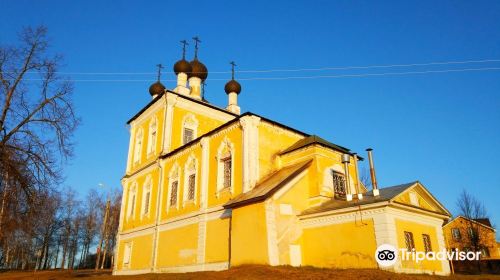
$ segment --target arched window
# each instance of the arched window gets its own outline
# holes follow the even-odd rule
[[[144,216],[148,216],[150,211],[151,190],[152,188],[151,178],[147,178],[143,188],[142,207],[142,215]]]
[[[143,132],[142,128],[137,131],[135,139],[134,156],[134,162],[139,162],[141,156],[143,139]]]
[[[198,121],[197,120],[193,114],[189,114],[184,117],[183,121],[182,134],[182,143],[183,145],[188,143],[195,139],[197,136]]]
[[[169,188],[167,200],[167,213],[169,209],[169,208],[173,207],[177,208],[178,207],[179,179],[180,174],[180,169],[176,162],[172,168],[169,174]]]
[[[230,139],[225,138],[219,147],[217,155],[218,165],[217,188],[218,191],[228,190],[231,192],[233,191],[234,183],[234,145],[228,140]]]
[[[135,210],[137,188],[137,184],[135,182],[132,186],[131,188],[130,186],[128,197],[128,201],[127,206],[128,204],[128,210],[127,217],[130,218],[134,216]]]
[[[184,176],[185,176],[184,183],[184,202],[195,202],[197,185],[197,180],[196,176],[197,170],[197,161],[195,157],[194,156],[190,156],[186,163],[185,167]]]
[[[156,117],[151,120],[149,128],[148,150],[148,154],[155,153],[156,149],[157,137],[157,119]]]

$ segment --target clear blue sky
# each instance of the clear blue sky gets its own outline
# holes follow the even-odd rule
[[[239,69],[281,69],[378,65],[485,59],[500,59],[500,1],[494,1],[257,1],[77,1],[17,1],[0,1],[1,19],[0,37],[1,43],[14,41],[18,30],[23,26],[43,24],[48,27],[54,50],[65,55],[66,72],[155,72],[155,64],[162,62],[169,70],[180,55],[179,40],[199,35],[202,40],[200,57],[210,71],[228,71],[230,60],[236,60]],[[486,204],[493,223],[500,226],[500,148],[500,71],[486,71],[291,80],[263,80],[241,81],[243,89],[240,99],[241,110],[254,112],[363,153],[365,148],[373,147],[380,185],[386,186],[419,180],[455,214],[455,200],[462,189],[466,188]],[[75,82],[75,106],[83,121],[75,137],[77,143],[75,158],[67,169],[67,184],[83,192],[101,182],[117,188],[124,173],[129,138],[125,122],[151,100],[148,91],[149,81],[135,82]],[[262,77],[355,74],[488,67],[500,67],[500,62],[491,63],[379,69],[343,70],[321,72],[257,73],[238,74],[237,77]],[[225,106],[224,81],[208,80],[206,98],[216,105]],[[122,76],[96,76],[70,75],[74,79],[124,79],[155,80],[155,74]],[[230,75],[211,72],[209,78],[227,79]],[[173,73],[164,73],[163,79],[174,79]],[[167,88],[174,88],[174,82],[165,81]],[[192,45],[187,54],[192,57]]]

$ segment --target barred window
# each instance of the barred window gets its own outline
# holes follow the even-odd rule
[[[176,206],[177,204],[177,195],[178,185],[178,181],[176,180],[177,181],[173,181],[171,185],[171,191],[170,202],[170,206]]]
[[[196,175],[194,174],[190,174],[188,178],[188,194],[187,199],[190,200],[194,200],[195,194],[195,183]]]
[[[461,234],[459,228],[452,228],[452,235],[453,239],[458,241],[461,240]]]
[[[155,152],[156,148],[156,144],[157,128],[157,123],[156,119],[153,119],[151,122],[150,126],[148,144],[148,154],[151,153]]]
[[[231,186],[231,169],[232,161],[231,156],[222,159],[223,167],[223,187],[226,188],[230,188]]]
[[[425,252],[431,252],[432,250],[431,242],[430,237],[428,234],[424,234],[422,235],[424,247]]]
[[[333,190],[335,195],[339,196],[343,196],[346,194],[345,181],[345,176],[342,174],[338,172],[332,170]]]
[[[415,246],[412,232],[409,232],[405,231],[404,234],[405,240],[405,244],[408,251],[411,251],[415,249]]]
[[[194,130],[190,128],[184,128],[183,140],[183,144],[184,144],[188,143],[192,141],[194,137]]]

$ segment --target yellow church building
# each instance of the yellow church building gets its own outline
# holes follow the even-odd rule
[[[130,142],[125,175],[122,180],[123,197],[113,274],[118,275],[149,273],[221,270],[244,264],[308,266],[335,268],[378,268],[375,258],[376,248],[382,244],[389,244],[401,248],[438,251],[445,249],[442,226],[451,215],[419,181],[378,189],[370,148],[368,152],[373,189],[368,191],[359,179],[358,164],[363,158],[346,148],[250,112],[241,114],[237,99],[242,87],[233,77],[224,87],[228,97],[228,107],[220,108],[203,99],[202,86],[208,74],[207,67],[197,58],[197,45],[194,58],[190,63],[184,57],[173,65],[178,84],[172,89],[166,89],[159,80],[150,87],[151,101],[128,121],[130,128]],[[385,268],[396,272],[450,274],[448,261],[398,261],[393,267]]]

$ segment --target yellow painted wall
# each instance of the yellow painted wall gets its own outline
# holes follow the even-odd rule
[[[259,167],[260,175],[264,176],[268,174],[277,169],[277,158],[279,157],[279,153],[292,145],[299,140],[304,137],[295,133],[289,132],[284,129],[273,125],[268,123],[259,125]]]
[[[156,216],[159,180],[160,175],[159,168],[155,167],[150,171],[135,177],[127,184],[124,203],[125,201],[123,217],[122,230],[125,231],[138,227],[155,224],[154,223]],[[148,215],[142,215],[144,187],[149,176],[152,181],[149,211]],[[128,214],[130,205],[128,205],[131,187],[135,184],[137,186],[135,206],[134,214],[129,217]]]
[[[206,242],[205,261],[206,263],[227,262],[229,255],[229,226],[230,218],[212,220],[207,222],[206,233]]]
[[[232,224],[231,253],[231,266],[246,264],[268,264],[267,232],[266,227],[266,221],[264,203],[258,203],[249,205],[239,208],[233,209]]]
[[[118,261],[117,265],[119,270],[126,269],[135,270],[151,268],[152,260],[152,254],[153,234],[149,234],[123,240],[120,240],[118,248]],[[124,252],[125,244],[129,243],[130,241],[132,245],[130,264],[127,268],[124,268],[123,263],[124,259]]]
[[[432,199],[427,196],[429,195],[425,194],[418,186],[411,190],[407,191],[396,198],[395,201],[406,204],[416,206],[411,203],[410,194],[412,192],[416,194],[418,202],[418,207],[428,210],[435,211],[440,211],[437,206],[432,203]]]
[[[209,166],[209,172],[208,203],[208,207],[212,207],[221,205],[240,194],[242,191],[243,174],[242,173],[242,163],[243,157],[242,136],[243,132],[239,124],[235,125],[212,137],[211,136],[209,158],[210,159]],[[217,184],[221,183],[217,181],[217,173],[218,163],[217,154],[220,146],[226,138],[234,145],[234,153],[233,157],[234,165],[234,179],[233,194],[227,191],[217,192]]]
[[[201,189],[201,171],[202,159],[201,155],[202,151],[200,143],[195,143],[192,148],[187,148],[187,150],[176,157],[171,159],[167,159],[163,168],[163,189],[160,212],[160,220],[164,221],[169,218],[173,218],[178,216],[187,214],[200,209]],[[184,196],[187,191],[186,166],[191,157],[195,158],[197,161],[196,186],[195,200],[184,200]],[[173,167],[178,165],[179,169],[178,186],[179,190],[177,198],[179,202],[177,207],[169,207],[167,212],[167,208],[168,197],[171,191],[171,181],[168,179]]]
[[[302,241],[302,249],[303,265],[309,265],[321,267],[346,268],[376,268],[377,266],[374,256],[376,249],[375,233],[374,231],[373,220],[364,220],[364,225],[358,221],[312,228],[308,228],[304,229]]]
[[[157,268],[176,266],[196,264],[197,259],[198,233],[198,223],[193,224],[178,228],[168,230],[160,232],[158,242],[158,253]]]
[[[305,148],[286,154],[281,157],[282,164],[286,165],[304,161],[310,159],[314,159],[312,167],[309,171],[311,177],[315,179],[309,183],[309,192],[310,204],[317,204],[325,201],[333,197],[333,193],[332,189],[328,187],[331,179],[330,174],[325,179],[325,171],[329,171],[333,167],[341,168],[338,171],[344,172],[344,167],[341,161],[341,157],[342,153],[316,145],[312,145]],[[354,160],[351,156],[351,163],[348,165],[351,185],[351,193],[355,193],[355,185],[357,178],[355,171]],[[360,192],[364,192],[364,189],[360,188]]]
[[[197,137],[198,137],[206,133],[223,124],[225,122],[218,120],[214,119],[210,117],[189,111],[178,107],[174,107],[173,119],[172,134],[171,151],[183,145],[182,140],[183,121],[185,117],[189,114],[193,115],[198,122]]]
[[[133,132],[130,136],[130,142],[132,143],[132,147],[130,151],[130,156],[129,154],[131,166],[130,172],[133,172],[143,167],[152,161],[154,161],[161,152],[162,145],[164,132],[164,121],[165,111],[164,107],[159,107],[151,116],[145,119],[140,122],[134,122],[133,127]],[[157,129],[156,136],[155,149],[150,154],[148,151],[148,143],[150,131],[150,124],[153,120],[155,116],[157,119]],[[136,135],[142,127],[142,143],[141,156],[139,161],[135,161],[133,157],[135,153],[134,151],[136,147],[135,143]]]
[[[437,252],[442,249],[439,246],[435,227],[421,224],[416,222],[408,221],[399,219],[395,219],[397,239],[398,243],[398,248],[406,248],[405,242],[404,231],[412,232],[414,240],[415,246],[415,250],[425,252],[422,234],[428,234],[431,239],[431,247],[433,252]],[[421,269],[439,272],[442,271],[442,265],[440,261],[434,260],[425,260],[418,263],[412,260],[402,261],[401,263],[403,268]]]

